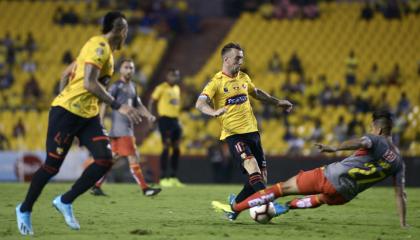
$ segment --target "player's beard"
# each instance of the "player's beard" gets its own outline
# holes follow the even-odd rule
[[[133,75],[131,74],[126,74],[125,76],[124,74],[124,79],[128,82],[132,80]]]
[[[240,70],[240,66],[234,66],[232,69],[231,75],[232,74],[233,76],[237,75]]]

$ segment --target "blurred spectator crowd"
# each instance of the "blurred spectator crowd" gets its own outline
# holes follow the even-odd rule
[[[98,0],[95,7],[92,1],[87,1],[84,13],[77,13],[74,8],[64,9],[62,6],[57,8],[54,15],[53,20],[56,24],[65,25],[88,24],[96,24],[101,21],[102,10],[106,9],[121,10],[127,15],[132,35],[139,31],[145,33],[150,32],[152,28],[157,28],[161,34],[168,34],[173,32],[178,33],[187,31],[195,33],[199,32],[199,16],[190,8],[186,0],[147,0],[143,1],[131,0]],[[128,41],[130,41],[130,35]]]

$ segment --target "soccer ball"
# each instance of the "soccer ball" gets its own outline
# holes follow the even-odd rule
[[[272,202],[269,203],[264,205],[263,205],[250,208],[249,212],[252,219],[261,224],[265,224],[269,222],[273,217],[275,214],[274,206]]]

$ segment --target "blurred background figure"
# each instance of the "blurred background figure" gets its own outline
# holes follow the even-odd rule
[[[225,143],[221,143],[216,139],[210,139],[210,144],[208,148],[208,152],[207,156],[211,163],[212,167],[212,176],[213,182],[218,183],[228,183],[231,181],[233,165],[233,160],[229,152],[228,145]]]

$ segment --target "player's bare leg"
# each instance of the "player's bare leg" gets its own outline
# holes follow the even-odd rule
[[[296,194],[300,194],[299,190],[297,185],[296,176],[291,178],[285,182],[280,182],[272,186],[261,191],[255,193],[243,201],[234,205],[233,206],[233,210],[239,212],[252,207],[266,204],[274,200],[279,197],[284,196]]]
[[[158,194],[161,190],[160,188],[153,188],[148,185],[145,180],[142,172],[138,159],[140,158],[135,155],[128,157],[129,164],[130,168],[130,171],[133,177],[142,190],[144,195],[147,196],[154,196]]]

